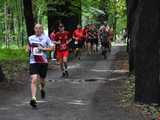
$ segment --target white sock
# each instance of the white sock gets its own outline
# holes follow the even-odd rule
[[[34,96],[33,95],[32,100],[36,100],[36,97]]]

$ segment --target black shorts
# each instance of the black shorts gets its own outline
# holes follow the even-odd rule
[[[72,49],[76,48],[74,46],[74,42],[75,42],[72,38],[72,40],[69,44],[69,48]]]
[[[79,49],[83,48],[84,44],[84,41],[82,40],[77,42],[79,43],[78,44],[74,44],[75,48],[76,49],[77,48],[81,48]]]
[[[109,48],[109,42],[101,42],[101,45],[106,48]]]
[[[30,64],[30,75],[38,74],[36,75],[38,75],[42,78],[46,78],[47,73],[48,69],[48,64],[34,63],[36,64]]]
[[[97,45],[98,43],[98,39],[91,39],[91,44],[93,45]]]
[[[87,43],[91,43],[91,39],[87,39],[86,42]]]

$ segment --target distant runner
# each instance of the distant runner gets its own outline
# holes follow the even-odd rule
[[[97,52],[98,40],[98,35],[96,27],[93,23],[92,25],[90,25],[89,29],[87,35],[88,33],[88,42],[87,40],[88,44],[88,50],[89,56],[91,54],[95,54]]]
[[[77,58],[78,56],[80,60],[81,52],[82,47],[83,49],[84,43],[84,32],[80,25],[77,25],[77,29],[73,32],[73,36],[75,48],[75,54]]]
[[[56,60],[56,47],[55,45],[55,50],[51,52],[51,57],[52,61]],[[54,44],[55,40],[55,30],[53,30],[54,31],[50,34],[50,38]]]
[[[108,38],[109,34],[108,31],[107,31],[105,26],[101,26],[99,30],[99,38],[101,43],[102,53],[103,57],[104,55],[104,59],[108,58],[107,57],[107,47],[109,50],[109,42]]]
[[[114,36],[114,32],[112,27],[108,29],[108,34],[109,34],[108,38],[109,42],[109,52],[111,52],[112,44]]]
[[[43,100],[45,97],[45,79],[47,74],[48,66],[48,62],[46,52],[49,51],[53,51],[54,49],[54,45],[48,36],[44,35],[43,30],[43,26],[40,24],[36,24],[34,28],[35,32],[35,35],[30,36],[29,39],[29,45],[28,45],[30,56],[30,66],[31,84],[31,90],[32,98],[30,102],[30,104],[32,107],[36,107],[37,105],[37,101],[36,97],[37,89],[38,80],[40,80],[40,86],[41,96]]]
[[[69,32],[64,30],[64,27],[61,23],[59,26],[59,32],[57,32],[55,38],[56,42],[55,42],[57,46],[57,56],[60,61],[60,65],[62,73],[62,77],[67,77],[65,78],[69,77],[68,68],[67,61],[68,63],[69,51],[70,36]]]

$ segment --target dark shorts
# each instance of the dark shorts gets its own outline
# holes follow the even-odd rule
[[[72,38],[72,40],[69,44],[69,48],[72,49],[76,48],[73,46],[75,46],[74,42],[75,42]]]
[[[44,64],[36,63],[34,64],[30,64],[30,75],[32,75],[36,74],[40,76],[42,78],[46,78],[47,73],[48,69],[48,64]]]
[[[79,44],[75,44],[75,49],[77,48],[81,48],[79,49],[83,48],[84,44],[84,41],[82,40],[77,43]]]
[[[101,42],[101,45],[106,48],[109,48],[109,42]]]
[[[98,42],[98,39],[91,39],[91,44],[94,45],[96,44],[97,46]]]

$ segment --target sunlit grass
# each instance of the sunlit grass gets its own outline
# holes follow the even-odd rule
[[[28,58],[28,54],[25,50],[25,49],[20,48],[22,49],[10,49],[6,48],[4,49],[0,49],[0,61],[9,61],[7,60],[12,61],[17,60],[21,60],[24,61],[22,60],[26,61]]]

